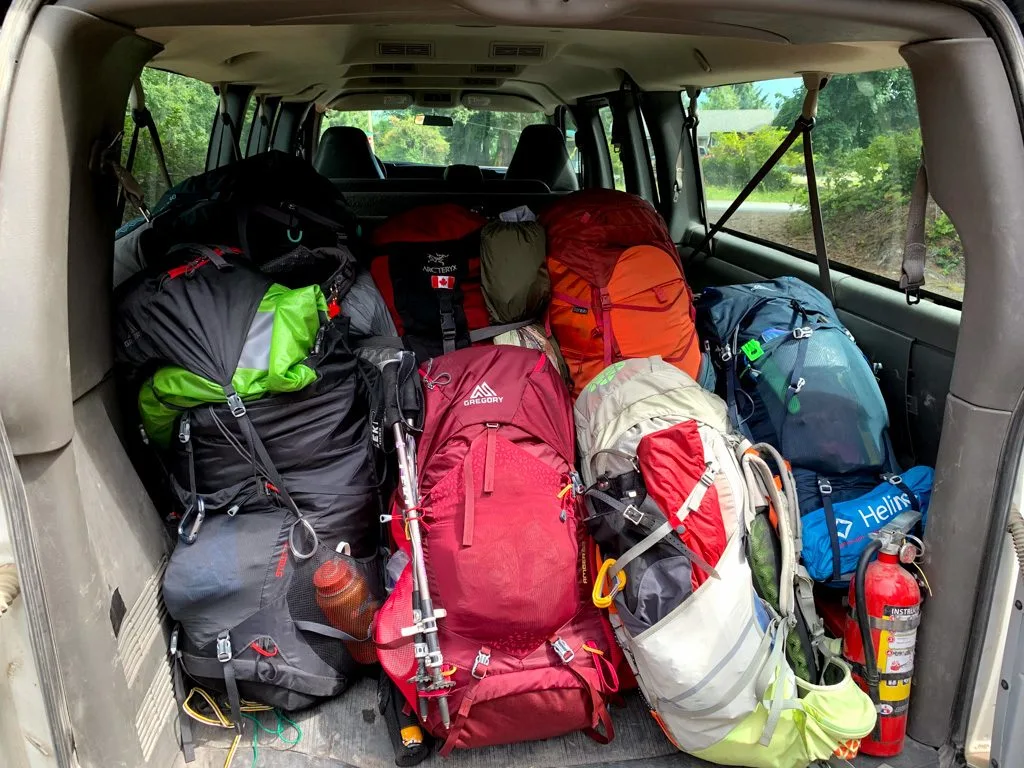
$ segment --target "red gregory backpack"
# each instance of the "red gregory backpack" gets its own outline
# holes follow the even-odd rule
[[[456,204],[441,204],[416,208],[390,218],[374,232],[373,243],[379,253],[371,264],[371,274],[391,313],[399,334],[406,338],[406,347],[415,352],[419,361],[469,345],[469,331],[489,326],[489,319],[481,287],[480,268],[480,231],[487,220],[483,217]]]
[[[438,637],[447,674],[455,686],[448,693],[452,722],[446,733],[435,706],[429,709],[426,728],[445,743],[440,751],[544,739],[582,730],[604,744],[614,735],[604,698],[617,690],[620,655],[606,620],[590,601],[594,554],[581,522],[582,508],[573,486],[574,435],[569,395],[559,375],[543,352],[511,346],[480,346],[433,359],[423,373],[426,405],[425,425],[418,450],[418,478],[426,531],[424,542],[427,577],[434,604],[448,612],[438,623]],[[377,617],[376,636],[382,666],[417,712],[413,646],[401,645],[401,628],[412,626],[411,570],[407,567]],[[400,514],[391,523],[395,541],[408,550]]]
[[[540,219],[547,232],[547,263],[552,287],[547,319],[549,327],[559,344],[574,384],[574,395],[578,395],[595,376],[615,361],[657,355],[699,381],[702,354],[695,328],[691,293],[684,278],[675,247],[659,214],[642,198],[615,190],[589,189],[567,196],[544,211]]]

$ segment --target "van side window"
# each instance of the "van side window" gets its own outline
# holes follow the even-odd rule
[[[576,143],[576,138],[577,126],[572,114],[567,108],[562,111],[564,124],[563,131],[567,149],[573,170],[579,175],[582,170],[582,160],[579,149]]]
[[[912,80],[908,68],[900,68],[834,77],[821,92],[818,115],[812,137],[826,244],[830,262],[889,283],[899,279],[911,192],[921,156],[921,135]],[[791,129],[803,103],[802,80],[790,78],[706,89],[700,98],[698,138],[705,177],[709,220],[714,222]],[[807,253],[814,254],[802,144],[799,139],[730,220],[726,229]],[[927,257],[925,290],[953,299],[962,299],[964,283],[963,248],[949,218],[930,201],[926,225]]]
[[[212,86],[199,80],[147,67],[143,71],[141,77],[147,107],[153,116],[160,138],[172,183],[176,184],[188,177],[204,172],[211,129],[218,102]],[[135,157],[131,172],[142,185],[147,203],[152,206],[166,190],[149,133],[143,129],[140,134]],[[122,163],[126,162],[129,145],[134,128],[129,104],[125,114]],[[134,218],[139,214],[129,204],[124,212],[125,221]]]
[[[614,184],[614,188],[618,190],[625,190],[625,179],[623,166],[619,151],[611,142],[613,117],[612,111],[610,106],[606,105],[599,108],[599,112],[610,157],[613,174]]]

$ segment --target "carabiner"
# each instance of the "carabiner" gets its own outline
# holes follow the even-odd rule
[[[191,545],[197,540],[199,530],[205,519],[205,503],[202,497],[197,497],[195,504],[190,506],[185,512],[182,517],[178,527],[178,537],[184,544]],[[195,519],[191,526],[191,529],[186,532],[190,518],[194,515]]]
[[[319,539],[315,530],[305,517],[299,517],[292,525],[289,531],[289,547],[296,560],[303,561],[307,560],[314,556],[317,552],[319,547]],[[300,525],[305,528],[312,541],[311,547],[308,552],[300,552],[295,541],[295,534],[296,530]]]
[[[287,234],[288,240],[292,243],[297,244],[301,242],[303,238],[304,233],[302,229],[290,229],[287,230]],[[297,235],[292,235],[293,231],[297,231]]]
[[[626,584],[627,578],[625,572],[620,570],[616,572],[616,583],[609,594],[603,595],[603,586],[607,578],[609,569],[616,563],[616,559],[608,559],[603,562],[596,577],[592,593],[592,600],[595,606],[601,609],[608,609],[612,604],[614,597],[624,589]]]

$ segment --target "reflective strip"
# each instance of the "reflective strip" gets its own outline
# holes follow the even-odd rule
[[[273,310],[266,312],[256,312],[250,327],[236,367],[264,371],[269,370],[269,362],[275,313]]]

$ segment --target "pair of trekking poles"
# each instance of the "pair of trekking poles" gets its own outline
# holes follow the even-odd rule
[[[438,638],[437,620],[446,616],[444,609],[434,608],[427,576],[422,539],[420,496],[416,460],[415,433],[421,431],[424,412],[421,384],[415,357],[411,352],[399,351],[396,356],[380,364],[384,429],[390,430],[395,444],[403,509],[402,514],[411,547],[413,625],[401,629],[401,636],[413,638],[414,654],[417,661],[416,686],[420,719],[426,722],[431,701],[436,702],[441,721],[446,729],[450,726],[450,715],[447,696],[452,684],[443,674],[444,661]],[[382,515],[382,522],[390,522],[391,515]]]

